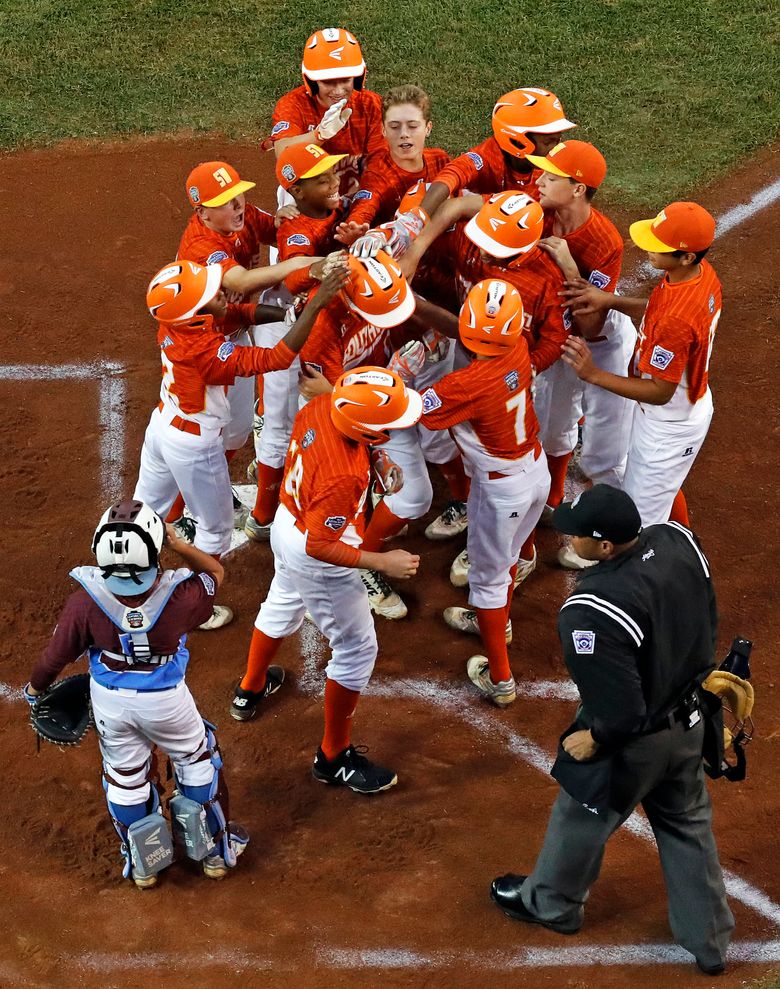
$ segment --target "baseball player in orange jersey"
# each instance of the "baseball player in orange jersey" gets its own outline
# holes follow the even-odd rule
[[[714,409],[708,382],[708,370],[715,334],[722,308],[722,287],[713,269],[704,258],[715,237],[715,220],[703,207],[691,202],[675,202],[666,207],[654,219],[635,222],[630,228],[631,240],[648,253],[650,264],[666,273],[647,300],[616,297],[581,282],[574,285],[571,300],[574,310],[616,308],[625,313],[642,316],[632,376],[621,377],[602,370],[594,364],[587,344],[580,338],[569,337],[563,357],[582,379],[636,402],[623,487],[638,506],[644,526],[671,520],[689,524],[686,502],[681,487],[706,436]]]
[[[446,199],[468,188],[469,192],[490,194],[506,190],[518,190],[534,197],[538,194],[534,184],[539,172],[526,160],[529,153],[544,155],[560,140],[560,133],[577,126],[567,119],[560,100],[553,94],[543,89],[527,87],[513,90],[498,99],[492,113],[492,136],[476,147],[454,159],[436,177],[422,203],[423,210],[431,217]]]
[[[442,149],[425,147],[432,128],[430,98],[425,91],[415,85],[403,85],[390,90],[382,100],[383,132],[387,140],[388,147],[375,152],[367,159],[360,181],[360,188],[351,198],[351,204],[347,219],[359,224],[365,223],[372,226],[392,220],[408,190],[418,181],[430,183],[450,160],[448,153]]]
[[[311,34],[304,47],[302,65],[303,84],[281,97],[275,107],[270,138],[278,155],[282,149],[293,144],[314,142],[327,150],[329,154],[344,154],[337,167],[340,178],[340,195],[349,197],[357,191],[359,176],[365,156],[386,147],[382,132],[381,99],[379,95],[364,88],[366,67],[359,43],[350,32],[337,28],[327,28]]]
[[[268,594],[258,613],[249,652],[247,671],[234,693],[230,714],[240,722],[252,718],[262,700],[279,689],[285,672],[271,663],[285,637],[300,629],[306,610],[330,643],[331,657],[326,670],[324,734],[311,771],[318,781],[347,786],[358,793],[375,793],[395,785],[398,776],[360,755],[351,742],[352,719],[361,693],[368,683],[378,651],[372,616],[357,568],[375,568],[395,578],[408,578],[418,571],[419,557],[400,550],[371,554],[360,549],[364,507],[371,478],[371,447],[385,442],[392,431],[412,427],[420,418],[422,403],[419,394],[406,388],[401,379],[384,368],[358,368],[341,376],[331,394],[316,397],[303,408],[296,419],[285,468],[285,480],[271,535],[276,570]]]
[[[537,438],[538,426],[532,402],[532,368],[526,339],[523,334],[523,307],[519,292],[505,281],[491,278],[478,283],[470,291],[459,315],[459,336],[464,347],[473,355],[470,364],[448,375],[423,392],[423,421],[429,429],[449,429],[462,452],[471,483],[468,499],[469,608],[451,607],[444,612],[445,621],[454,628],[481,635],[487,656],[473,656],[466,665],[469,677],[483,695],[502,708],[516,700],[515,682],[509,666],[507,643],[513,636],[509,612],[521,546],[539,519],[550,485],[546,459]]]
[[[248,377],[289,366],[307,337],[318,311],[338,292],[344,276],[334,269],[285,338],[273,348],[238,347],[215,328],[214,322],[225,318],[228,304],[220,286],[223,275],[219,263],[204,267],[189,261],[177,261],[161,270],[150,283],[146,299],[151,313],[159,322],[158,335],[163,371],[159,405],[152,413],[142,448],[139,475],[134,496],[164,517],[180,490],[198,523],[194,545],[217,558],[229,548],[233,518],[230,480],[221,435],[231,416],[227,390],[239,375]],[[205,628],[217,628],[233,619],[231,609],[218,605]]]
[[[592,144],[569,139],[556,146],[545,159],[529,155],[529,160],[542,170],[537,182],[540,203],[545,211],[544,237],[539,245],[556,261],[566,279],[582,277],[595,286],[614,292],[621,273],[624,243],[614,224],[590,203],[607,174],[606,160]],[[536,381],[534,402],[552,481],[547,504],[549,511],[563,500],[566,471],[577,440],[579,420],[584,416],[580,468],[592,482],[621,486],[633,416],[633,404],[629,400],[578,380],[571,367],[559,360]],[[636,330],[629,317],[612,309],[605,313],[572,316],[573,332],[588,340],[597,366],[621,376],[626,373],[636,342]],[[558,556],[564,565],[573,566],[580,560],[567,545]]]

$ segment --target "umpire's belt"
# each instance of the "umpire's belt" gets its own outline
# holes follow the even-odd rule
[[[701,718],[701,706],[695,688],[690,688],[669,713],[653,720],[650,726],[642,734],[647,735],[656,733],[674,727],[675,723],[686,723],[686,727],[693,727]],[[699,716],[692,721],[694,714]]]

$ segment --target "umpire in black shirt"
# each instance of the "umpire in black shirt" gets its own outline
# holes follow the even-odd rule
[[[599,564],[584,571],[559,613],[558,630],[567,667],[580,692],[581,704],[574,724],[563,737],[553,772],[561,787],[535,867],[528,877],[511,874],[493,881],[491,896],[509,916],[570,935],[579,930],[590,886],[598,878],[607,839],[641,802],[656,838],[668,894],[670,926],[677,941],[694,955],[700,968],[709,975],[721,973],[734,921],[729,909],[711,823],[711,808],[702,766],[703,722],[695,689],[714,666],[717,615],[708,562],[691,532],[677,523],[656,524],[642,531],[639,513],[629,495],[606,485],[597,485],[555,510],[554,526],[571,536],[576,553]]]

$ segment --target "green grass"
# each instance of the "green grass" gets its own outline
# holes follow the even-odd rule
[[[581,122],[580,134],[600,146],[610,162],[610,199],[648,207],[685,193],[775,140],[780,132],[780,111],[774,88],[780,73],[780,10],[775,0],[581,0],[467,0],[409,0],[402,4],[318,3],[315,22],[307,4],[261,0],[40,0],[32,3],[0,2],[0,148],[47,144],[65,138],[99,138],[140,133],[219,130],[235,138],[266,135],[275,99],[299,81],[300,52],[306,36],[319,26],[348,25],[361,39],[369,66],[369,86],[380,91],[405,80],[422,84],[434,97],[436,141],[453,152],[462,150],[489,134],[489,112],[497,95],[520,84],[551,87],[563,100],[570,117]]]

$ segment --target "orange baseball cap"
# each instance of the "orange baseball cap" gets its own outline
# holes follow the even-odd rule
[[[679,250],[690,252],[697,252],[709,248],[714,241],[716,224],[714,217],[704,207],[692,202],[675,202],[665,207],[654,219],[637,221],[630,225],[629,234],[634,243],[644,250],[656,253],[669,253]]]
[[[279,183],[284,189],[288,189],[299,180],[315,177],[330,169],[339,161],[348,156],[344,154],[332,155],[314,143],[304,145],[300,144],[290,145],[281,151],[276,162],[276,176]]]
[[[567,140],[558,144],[545,156],[527,155],[526,160],[547,172],[579,181],[592,188],[598,188],[605,178],[607,171],[607,165],[604,157],[595,146],[587,142],[576,140]]]
[[[255,183],[242,180],[235,168],[223,161],[212,161],[200,164],[189,174],[186,184],[187,195],[193,207],[201,206],[214,207],[224,205],[238,195],[255,187]]]

